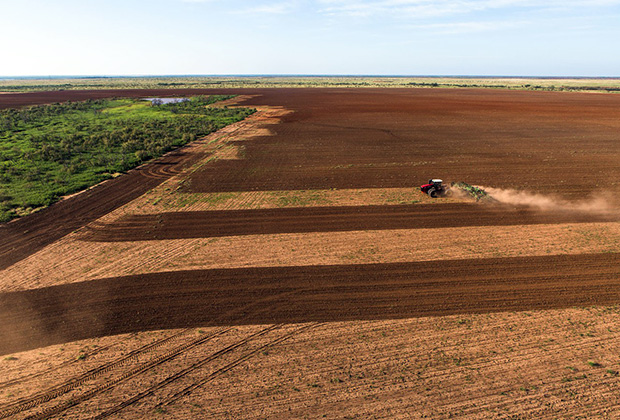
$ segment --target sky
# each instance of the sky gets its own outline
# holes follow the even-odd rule
[[[139,0],[0,0],[0,76],[115,75],[239,75],[247,74],[310,75],[434,75],[619,77],[620,73],[620,0],[554,0],[546,1],[522,0]]]

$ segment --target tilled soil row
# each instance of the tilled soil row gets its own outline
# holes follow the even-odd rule
[[[445,228],[473,226],[500,226],[600,222],[620,220],[619,215],[596,215],[573,212],[547,212],[496,205],[451,203],[443,205],[399,205],[284,208],[245,210],[174,212],[145,215],[129,215],[107,224],[90,224],[80,239],[102,242],[111,242],[199,238],[246,235],[319,232],[335,232],[369,230]]]
[[[289,323],[408,318],[425,316],[542,309],[614,304],[620,301],[620,268],[617,254],[593,254],[586,255],[508,258],[380,264],[292,267],[248,268],[168,272],[103,279],[0,295],[0,355],[85,338],[139,331],[196,326]]]

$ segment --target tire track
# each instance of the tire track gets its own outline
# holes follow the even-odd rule
[[[143,347],[132,352],[122,358],[91,370],[56,387],[42,394],[36,395],[25,400],[16,401],[10,405],[3,407],[0,411],[0,419],[4,418],[4,413],[6,410],[9,416],[31,408],[35,405],[49,401],[72,390],[72,389],[113,369],[124,364],[130,359],[136,358],[148,350],[152,350],[190,331],[191,327],[178,333]],[[246,312],[257,306],[260,308],[265,306],[267,302],[284,297],[292,293],[288,292],[272,297],[266,297],[234,309],[232,313]],[[194,347],[193,342],[180,347],[186,350]],[[208,337],[209,339],[228,331],[232,328],[226,328],[224,332],[215,334]],[[205,338],[200,338],[194,341],[202,343]],[[230,312],[221,316],[231,315]],[[269,328],[262,333],[271,331]]]
[[[160,184],[167,178],[163,177],[153,178],[147,175],[149,164],[147,165],[130,171],[122,176],[104,182],[94,187],[68,199],[60,201],[40,211],[0,226],[0,270],[4,269],[36,252],[40,249],[131,201]],[[187,149],[183,149],[183,157],[166,155],[159,159],[179,161],[176,165],[183,169],[200,158],[201,153],[192,153]]]
[[[26,417],[26,420],[45,419],[49,417],[63,412],[72,407],[90,399],[95,396],[107,391],[117,385],[140,374],[152,369],[176,357],[184,352],[231,330],[233,328],[222,328],[211,334],[186,344],[164,354],[142,365],[123,373],[120,377],[107,381],[84,393],[76,397],[55,406],[46,409],[36,414]],[[275,324],[256,334],[264,334],[279,326]]]
[[[90,370],[59,385],[33,396],[21,399],[0,408],[0,419],[6,418],[49,401],[69,392],[82,384],[114,369],[121,366],[143,354],[153,350],[179,338],[191,330],[190,327],[179,332],[134,350],[120,358]]]
[[[95,419],[102,419],[118,412],[125,408],[150,395],[159,389],[164,387],[185,376],[191,372],[247,344],[252,340],[284,326],[284,324],[276,324],[266,328],[263,330],[253,334],[238,342],[228,346],[193,364],[186,368],[170,376],[164,380],[150,387],[131,398],[95,417]],[[258,351],[267,347],[266,345],[260,347]],[[279,340],[274,340],[274,343]],[[256,352],[252,352],[254,355]]]
[[[150,162],[129,171],[122,176],[108,180],[65,200],[60,201],[40,211],[0,225],[0,271],[29,256],[46,246],[130,202],[174,176],[183,172],[210,155],[209,151],[196,146],[226,140],[261,123],[261,119],[252,119],[239,125],[231,124],[200,139],[180,147]],[[87,100],[92,94],[100,98],[125,94],[129,97],[141,96],[148,91],[134,91],[100,92],[82,92]],[[196,91],[188,90],[185,95],[201,93]]]
[[[74,359],[70,359],[63,362],[56,366],[46,369],[45,370],[27,375],[0,383],[0,390],[23,382],[28,380],[42,376],[55,371],[73,364],[78,363],[78,360]],[[86,357],[90,357],[101,352],[110,348],[116,345],[118,343],[113,343],[108,345],[99,347],[90,352],[86,353],[81,353]]]
[[[304,326],[294,331],[276,339],[248,353],[219,369],[213,372],[205,378],[183,389],[156,406],[157,407],[169,406],[180,399],[190,394],[198,388],[203,386],[217,377],[229,371],[258,353],[283,342],[300,333],[300,332],[315,328],[326,323],[312,323],[312,324]]]

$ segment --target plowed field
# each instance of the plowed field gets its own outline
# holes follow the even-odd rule
[[[620,301],[620,267],[614,254],[444,261],[416,263],[264,268],[171,272],[97,280],[0,295],[0,331],[5,339],[0,345],[1,354],[102,335],[172,328],[207,326],[410,318],[414,317],[587,306],[594,304],[612,305]],[[24,333],[17,337],[9,333],[16,327]]]
[[[186,189],[195,192],[304,189],[411,187],[435,174],[441,174],[444,179],[498,187],[524,189],[547,194],[554,193],[572,198],[583,197],[604,186],[618,192],[620,148],[617,137],[620,122],[617,96],[458,90],[371,90],[345,91],[304,90],[294,94],[288,90],[279,94],[279,103],[296,111],[284,118],[284,123],[274,127],[275,135],[244,142],[245,160],[216,162],[193,175]],[[251,99],[248,104],[257,104],[270,99],[274,92],[267,92],[263,97]]]
[[[433,208],[417,205],[334,207],[319,207],[280,209],[158,213],[153,215],[136,215],[123,217],[113,223],[90,226],[83,238],[88,240],[101,242],[134,241],[270,234],[313,232],[334,232],[368,230],[409,229],[424,229],[429,227],[444,228],[474,226],[504,226],[519,225],[581,223],[608,221],[620,221],[620,215],[594,215],[579,213],[566,213],[554,214],[549,212],[510,208],[499,205],[495,206],[470,204],[447,204]]]
[[[620,95],[463,89],[224,89],[195,91],[66,91],[0,95],[0,107],[117,96],[142,97],[240,93],[237,103],[260,109],[252,117],[158,160],[31,215],[0,226],[0,360],[0,418],[93,417],[142,417],[165,413],[174,418],[429,417],[613,417],[620,413],[617,393],[620,285]],[[432,200],[414,189],[431,177],[523,192],[521,202],[483,203],[460,197]]]

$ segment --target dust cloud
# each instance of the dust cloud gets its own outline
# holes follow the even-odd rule
[[[542,211],[568,212],[592,214],[595,215],[620,215],[620,202],[610,194],[600,194],[594,195],[586,199],[575,201],[569,201],[553,195],[544,195],[510,189],[505,189],[481,186],[491,197],[500,203],[510,205],[523,206]]]

